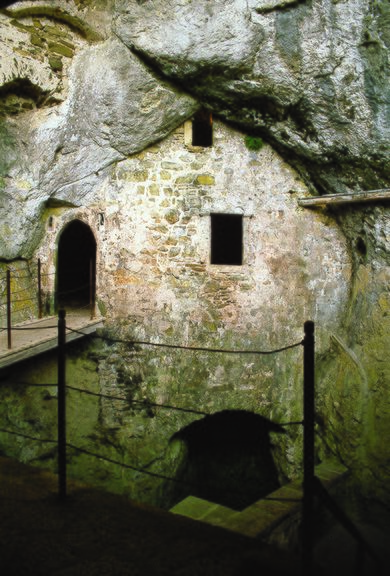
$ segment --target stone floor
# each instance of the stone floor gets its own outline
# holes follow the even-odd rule
[[[63,501],[59,501],[57,477],[49,472],[0,456],[0,576],[220,576],[297,576],[302,574],[300,559],[275,547],[261,543],[258,539],[216,526],[133,502],[126,498],[101,491],[72,481],[68,481],[68,497]],[[358,574],[370,576],[384,576],[388,571],[384,568],[390,564],[390,518],[388,510],[378,525],[378,511],[372,510],[374,522],[366,521],[358,523],[358,528],[381,560],[380,565],[371,561],[360,564],[361,571],[357,572],[357,545],[339,524],[332,523],[326,530],[315,548],[315,576],[354,576]]]
[[[57,477],[45,471],[24,465],[0,456],[0,572],[2,576],[166,576],[261,576],[292,576],[300,574],[300,563],[298,559],[248,537],[149,507],[137,504],[124,498],[70,482],[66,500],[62,502],[57,497]]]

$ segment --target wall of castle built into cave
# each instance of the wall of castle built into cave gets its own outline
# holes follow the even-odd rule
[[[97,244],[96,291],[99,312],[106,318],[105,336],[227,348],[271,349],[301,340],[304,319],[316,321],[317,359],[317,455],[323,459],[331,453],[350,467],[367,492],[388,500],[389,454],[385,438],[389,437],[389,252],[390,232],[387,204],[353,205],[330,214],[299,209],[297,199],[309,193],[299,176],[267,145],[257,152],[246,149],[243,135],[215,121],[212,148],[190,146],[190,123],[141,153],[129,155],[167,134],[198,107],[199,103],[156,78],[126,46],[143,47],[158,67],[226,117],[252,129],[254,121],[306,175],[313,194],[377,189],[388,185],[386,166],[386,124],[387,9],[384,2],[353,10],[339,2],[335,11],[327,0],[312,7],[299,4],[287,12],[275,9],[275,14],[237,14],[235,34],[229,26],[232,10],[219,11],[199,36],[198,3],[192,3],[194,18],[185,17],[179,31],[187,34],[196,54],[176,54],[172,70],[159,56],[159,47],[175,48],[176,30],[169,25],[188,7],[174,2],[166,23],[156,32],[154,8],[137,5],[116,20],[115,33],[110,26],[112,11],[82,2],[80,18],[52,18],[56,8],[0,16],[1,35],[4,57],[0,63],[1,91],[0,185],[4,210],[1,224],[0,329],[5,321],[5,269],[12,270],[13,323],[37,316],[37,257],[42,261],[45,312],[54,312],[59,238],[66,225],[78,218],[90,227]],[[125,404],[71,397],[72,431],[88,445],[93,437],[106,455],[170,474],[179,460],[168,449],[170,438],[197,416],[164,409],[135,408],[133,402],[147,400],[174,406],[195,406],[206,413],[235,408],[254,411],[277,422],[300,420],[302,413],[302,349],[275,356],[236,356],[119,345],[107,340],[91,358],[75,354],[69,380],[98,392],[121,395]],[[211,264],[211,220],[214,213],[241,215],[243,226],[243,263],[237,266]],[[37,405],[25,395],[15,396],[11,384],[10,403],[2,402],[3,415],[12,414],[22,430],[43,433],[55,430],[55,413],[44,427],[51,390],[44,391]],[[292,427],[272,440],[281,478],[298,474],[302,459],[300,428]],[[132,484],[132,493],[148,501],[161,499],[155,485],[121,470],[106,485],[122,490]],[[26,461],[51,457],[20,438],[12,454]],[[72,462],[77,475],[96,478],[96,467],[73,453]],[[247,70],[242,40],[256,55],[257,70]],[[210,82],[202,67],[213,69],[216,55],[223,74]],[[205,84],[197,86],[186,75],[189,63]],[[76,17],[78,10],[63,1],[57,3]],[[34,374],[31,365],[23,376],[26,381]],[[104,465],[98,477],[106,483]],[[343,56],[334,68],[335,53]],[[233,52],[222,49],[226,39]]]
[[[165,140],[113,166],[110,176],[96,192],[93,202],[80,208],[48,208],[45,214],[46,235],[35,257],[41,258],[44,290],[49,302],[54,303],[57,248],[62,229],[77,218],[90,226],[97,243],[96,280],[97,308],[106,320],[105,336],[108,340],[98,355],[97,377],[94,390],[104,394],[123,396],[127,407],[107,400],[101,400],[95,438],[109,438],[116,456],[126,453],[126,460],[139,463],[152,462],[149,470],[166,474],[178,465],[168,448],[172,436],[199,416],[165,409],[149,410],[135,403],[146,401],[172,406],[192,408],[209,413],[230,409],[242,409],[256,412],[275,422],[296,421],[302,419],[302,348],[298,347],[285,353],[268,356],[241,356],[145,347],[135,348],[110,342],[110,338],[145,340],[162,343],[235,349],[269,350],[301,341],[305,319],[313,319],[317,326],[317,348],[320,353],[328,348],[331,334],[338,332],[347,298],[351,269],[346,243],[336,223],[327,216],[298,208],[297,199],[308,194],[305,186],[296,173],[267,145],[256,151],[248,150],[242,134],[214,120],[212,147],[200,147],[191,145],[191,122],[186,123]],[[242,215],[243,233],[242,264],[224,265],[210,263],[211,213]],[[284,435],[274,435],[274,453],[282,479],[299,474],[302,462],[302,439],[300,427],[294,426]],[[169,487],[159,488],[156,496],[156,481],[136,478],[132,489],[143,499],[153,491],[153,502],[168,498]]]
[[[180,128],[164,141],[114,165],[110,176],[95,193],[93,203],[79,208],[53,208],[46,211],[47,232],[37,255],[47,276],[45,291],[52,293],[55,289],[56,250],[61,229],[73,220],[78,218],[89,225],[97,241],[96,292],[99,309],[105,318],[131,320],[143,336],[158,337],[163,340],[180,337],[184,344],[194,343],[199,333],[206,342],[250,341],[256,336],[267,346],[279,344],[302,333],[303,322],[307,319],[316,320],[325,347],[327,333],[336,330],[347,295],[350,267],[346,244],[335,222],[329,217],[299,208],[297,200],[307,194],[305,186],[294,171],[267,145],[255,153],[246,148],[243,135],[218,122],[214,122],[214,142],[212,147],[192,146],[184,132],[191,129],[190,123]],[[210,263],[211,213],[242,215],[243,253],[242,265],[220,265]]]
[[[299,177],[268,145],[255,152],[247,149],[243,135],[215,120],[213,146],[205,148],[190,145],[191,123],[187,123],[163,141],[114,165],[104,184],[97,189],[92,203],[78,208],[47,208],[44,215],[46,234],[32,262],[13,263],[21,275],[34,275],[35,258],[41,258],[44,291],[53,312],[58,244],[63,229],[76,218],[89,225],[97,243],[96,290],[98,311],[107,319],[99,350],[91,355],[95,368],[87,368],[92,380],[77,375],[85,370],[74,357],[70,383],[104,394],[120,396],[124,401],[94,400],[83,425],[71,426],[76,442],[113,458],[168,476],[181,468],[182,450],[171,446],[171,437],[199,416],[166,408],[148,408],[142,401],[214,413],[230,409],[249,410],[276,422],[299,421],[302,417],[302,349],[298,347],[285,353],[268,356],[239,356],[117,344],[114,339],[141,340],[190,346],[267,350],[294,343],[302,338],[303,322],[309,318],[316,322],[317,350],[319,360],[317,410],[325,420],[325,437],[317,437],[320,458],[335,454],[358,467],[385,461],[384,448],[373,442],[373,429],[385,430],[386,412],[372,405],[371,386],[385,399],[386,391],[374,383],[379,380],[366,372],[364,347],[357,356],[346,344],[343,322],[351,304],[351,290],[363,294],[351,275],[351,265],[346,242],[334,219],[322,213],[300,209],[296,199],[309,194]],[[101,462],[99,472],[87,456],[72,454],[73,473],[134,497],[161,505],[176,500],[170,484],[126,470],[114,471]],[[211,213],[243,215],[243,260],[241,265],[217,265],[210,262]],[[300,474],[302,462],[302,427],[293,426],[272,437],[273,453],[282,481]],[[14,455],[36,461],[37,451],[18,444]],[[71,395],[72,413],[79,413],[87,400]],[[362,273],[370,268],[361,264],[358,278],[363,281]],[[30,400],[28,405],[41,414],[41,408]],[[381,355],[378,345],[372,353]]]

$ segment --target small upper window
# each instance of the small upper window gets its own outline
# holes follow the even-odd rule
[[[220,213],[218,214],[211,214],[211,264],[230,265],[242,265],[243,261],[243,215],[227,214]]]
[[[213,140],[212,119],[212,115],[209,111],[202,109],[197,112],[193,118],[192,123],[192,146],[208,147],[212,146]]]

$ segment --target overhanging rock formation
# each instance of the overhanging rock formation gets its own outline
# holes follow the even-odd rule
[[[109,165],[163,137],[193,113],[200,102],[248,133],[259,134],[275,147],[300,173],[315,194],[356,192],[389,187],[389,113],[390,95],[389,72],[390,10],[386,1],[351,0],[347,2],[296,0],[202,0],[186,3],[176,0],[102,2],[97,6],[91,2],[58,2],[49,8],[40,2],[21,2],[10,5],[1,18],[2,49],[5,55],[1,68],[5,117],[1,122],[0,169],[3,210],[1,257],[8,259],[30,256],[42,233],[39,220],[47,201],[54,197],[57,201],[78,205],[101,184]],[[6,116],[14,85],[25,92],[21,110],[37,107],[30,115]]]
[[[360,0],[346,2],[297,0],[244,0],[206,1],[186,3],[175,0],[160,2],[134,2],[121,2],[121,9],[115,21],[115,30],[124,43],[164,74],[176,81],[222,116],[249,131],[259,132],[302,172],[320,193],[339,193],[354,189],[371,189],[384,187],[389,181],[389,115],[390,93],[389,75],[390,9],[387,2]]]

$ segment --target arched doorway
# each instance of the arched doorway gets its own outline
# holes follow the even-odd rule
[[[94,304],[95,296],[96,250],[96,242],[93,234],[89,226],[79,220],[72,220],[64,229],[61,233],[58,244],[57,261],[56,296],[56,302],[57,308],[74,309],[86,309]]]
[[[194,421],[175,433],[171,439],[172,450],[176,456],[176,483],[173,491],[167,495],[168,501],[176,503],[190,495],[237,510],[242,510],[280,487],[279,477],[272,453],[271,432],[286,433],[283,428],[262,416],[245,410],[236,410],[232,409],[219,412]]]

